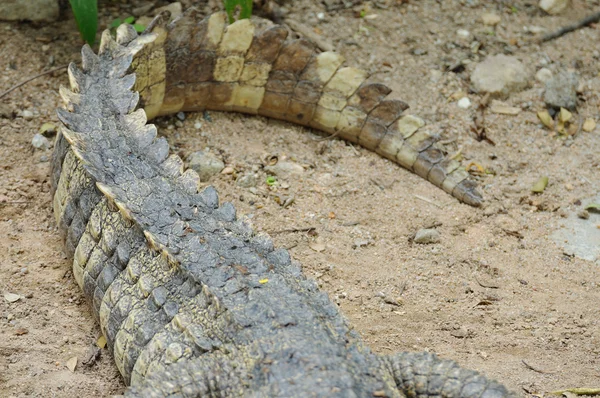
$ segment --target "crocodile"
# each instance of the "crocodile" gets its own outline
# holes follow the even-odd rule
[[[319,52],[304,39],[290,40],[284,28],[254,17],[228,24],[224,12],[205,17],[192,8],[171,23],[167,12],[158,16],[141,35],[130,25],[119,25],[114,39],[108,30],[102,34],[98,55],[87,45],[83,47],[81,68],[72,63],[67,69],[71,88],[59,88],[65,105],[57,110],[62,125],[56,140],[52,163],[52,190],[55,218],[65,242],[65,251],[73,260],[72,272],[92,308],[116,365],[128,387],[125,396],[140,397],[318,396],[337,397],[514,397],[502,384],[428,352],[377,355],[368,348],[324,292],[302,274],[300,266],[285,249],[276,248],[268,235],[254,231],[248,220],[238,216],[232,203],[220,203],[214,187],[199,189],[199,176],[194,170],[185,170],[183,159],[169,152],[169,145],[147,119],[182,111],[221,110],[263,115],[312,127],[370,148],[421,175],[466,203],[477,205],[482,201],[467,173],[435,146],[436,137],[418,131],[404,136],[396,123],[408,105],[401,101],[384,99],[391,90],[382,84],[369,82],[364,71],[343,66],[343,57],[331,52]]]

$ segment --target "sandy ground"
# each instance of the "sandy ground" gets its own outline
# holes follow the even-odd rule
[[[573,68],[581,75],[582,86],[577,116],[598,118],[600,85],[598,45],[600,34],[598,27],[584,29],[543,45],[534,44],[524,27],[537,26],[552,30],[598,10],[598,1],[575,0],[561,16],[545,16],[532,1],[385,1],[365,7],[367,18],[359,18],[360,8],[328,12],[321,3],[302,0],[289,5],[290,16],[325,36],[351,63],[375,73],[412,107],[408,112],[417,115],[461,149],[467,163],[473,161],[496,173],[480,178],[486,203],[480,210],[461,204],[429,183],[377,155],[335,139],[322,141],[315,131],[268,119],[210,112],[210,120],[190,113],[182,124],[169,117],[156,122],[180,155],[207,148],[235,171],[212,179],[223,201],[233,201],[241,214],[251,217],[256,228],[271,233],[278,245],[286,247],[303,264],[306,274],[316,279],[375,351],[428,350],[497,379],[522,396],[573,387],[600,387],[600,263],[568,255],[549,237],[598,192],[600,128],[565,139],[542,127],[534,113],[543,108],[542,87],[532,76],[543,65],[553,71]],[[100,331],[74,281],[53,221],[49,191],[49,150],[33,150],[30,140],[44,122],[57,122],[58,86],[68,84],[65,73],[56,73],[26,85],[0,101],[4,114],[0,123],[0,292],[22,295],[15,303],[0,297],[0,397],[48,397],[103,396],[122,393],[124,386],[106,350],[90,365],[80,364],[92,352]],[[0,92],[38,72],[77,59],[81,43],[72,20],[41,26],[0,22]],[[452,94],[469,90],[469,76],[475,63],[496,52],[514,55],[530,68],[531,87],[505,100],[523,111],[513,117],[486,112],[487,135],[496,143],[478,142],[471,130],[480,94],[468,93],[473,107],[460,110]],[[277,187],[266,185],[265,160],[274,155],[302,166],[302,172],[278,177]],[[440,244],[417,245],[410,240],[418,229],[433,226],[442,234]],[[235,177],[255,172],[259,180],[254,188],[237,187]],[[530,194],[531,185],[543,174],[551,181],[543,195]],[[491,11],[503,17],[496,29],[481,24],[480,16]],[[128,8],[102,9],[102,23],[128,14]],[[445,72],[445,67],[467,59],[464,71]],[[75,356],[80,362],[74,373],[67,369],[65,362]],[[277,198],[295,198],[290,207],[281,207]],[[600,227],[600,215],[594,213],[586,222]],[[465,42],[456,30],[466,29],[473,35]],[[479,52],[472,52],[471,41],[481,42]]]

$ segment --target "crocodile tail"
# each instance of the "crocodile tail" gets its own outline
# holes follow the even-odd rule
[[[482,204],[482,198],[469,174],[455,161],[448,159],[436,136],[420,128],[422,124],[415,123],[416,118],[401,113],[409,107],[405,102],[395,99],[386,99],[391,89],[380,83],[370,81],[366,71],[344,65],[344,57],[334,52],[318,52],[312,43],[304,39],[287,39],[288,31],[283,27],[259,18],[240,20],[228,26],[225,13],[217,13],[205,18],[196,9],[190,9],[173,22],[167,24],[168,14],[159,15],[147,30],[159,36],[134,57],[132,69],[137,75],[135,90],[140,91],[141,103],[149,118],[181,111],[199,111],[206,110],[233,111],[270,117],[314,128],[332,134],[376,152],[428,180],[465,203],[475,206]]]
[[[455,361],[439,359],[436,355],[426,352],[413,353],[407,352],[401,352],[390,356],[384,357],[395,383],[403,396],[408,398],[425,397],[442,397],[451,398],[468,397],[491,398],[515,398],[514,394],[510,392],[502,385],[485,377],[478,372],[462,368]]]

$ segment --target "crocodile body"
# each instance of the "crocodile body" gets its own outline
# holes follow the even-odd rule
[[[361,144],[403,164],[464,201],[476,205],[481,200],[469,179],[433,145],[434,138],[421,134],[405,137],[393,126],[406,104],[384,99],[389,91],[384,85],[364,83],[364,73],[354,68],[341,68],[342,59],[332,53],[317,54],[306,40],[285,41],[284,29],[259,21],[242,20],[226,27],[225,16],[219,13],[202,20],[193,9],[174,22],[166,25],[167,16],[158,17],[140,37],[128,24],[118,27],[116,41],[104,31],[98,56],[87,46],[82,49],[82,68],[68,67],[71,90],[60,88],[66,107],[57,111],[64,126],[56,141],[53,163],[53,204],[57,223],[63,234],[67,253],[73,257],[73,274],[89,300],[117,366],[129,388],[125,395],[142,397],[309,396],[370,397],[438,396],[455,397],[507,397],[511,395],[503,386],[479,374],[428,353],[402,353],[380,357],[369,350],[314,281],[305,278],[286,250],[275,248],[269,236],[256,234],[246,222],[238,219],[232,203],[220,203],[213,187],[198,191],[199,176],[192,170],[184,171],[182,159],[169,153],[169,147],[146,118],[174,112],[208,109],[229,110],[266,115],[315,127]]]

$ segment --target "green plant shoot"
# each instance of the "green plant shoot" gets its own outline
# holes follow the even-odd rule
[[[234,13],[239,5],[239,19],[246,19],[251,17],[252,13],[253,1],[251,0],[224,0],[225,9],[229,19],[229,23],[235,22]]]
[[[90,45],[94,45],[97,30],[98,20],[98,15],[97,0],[69,0],[72,9],[82,38]]]

